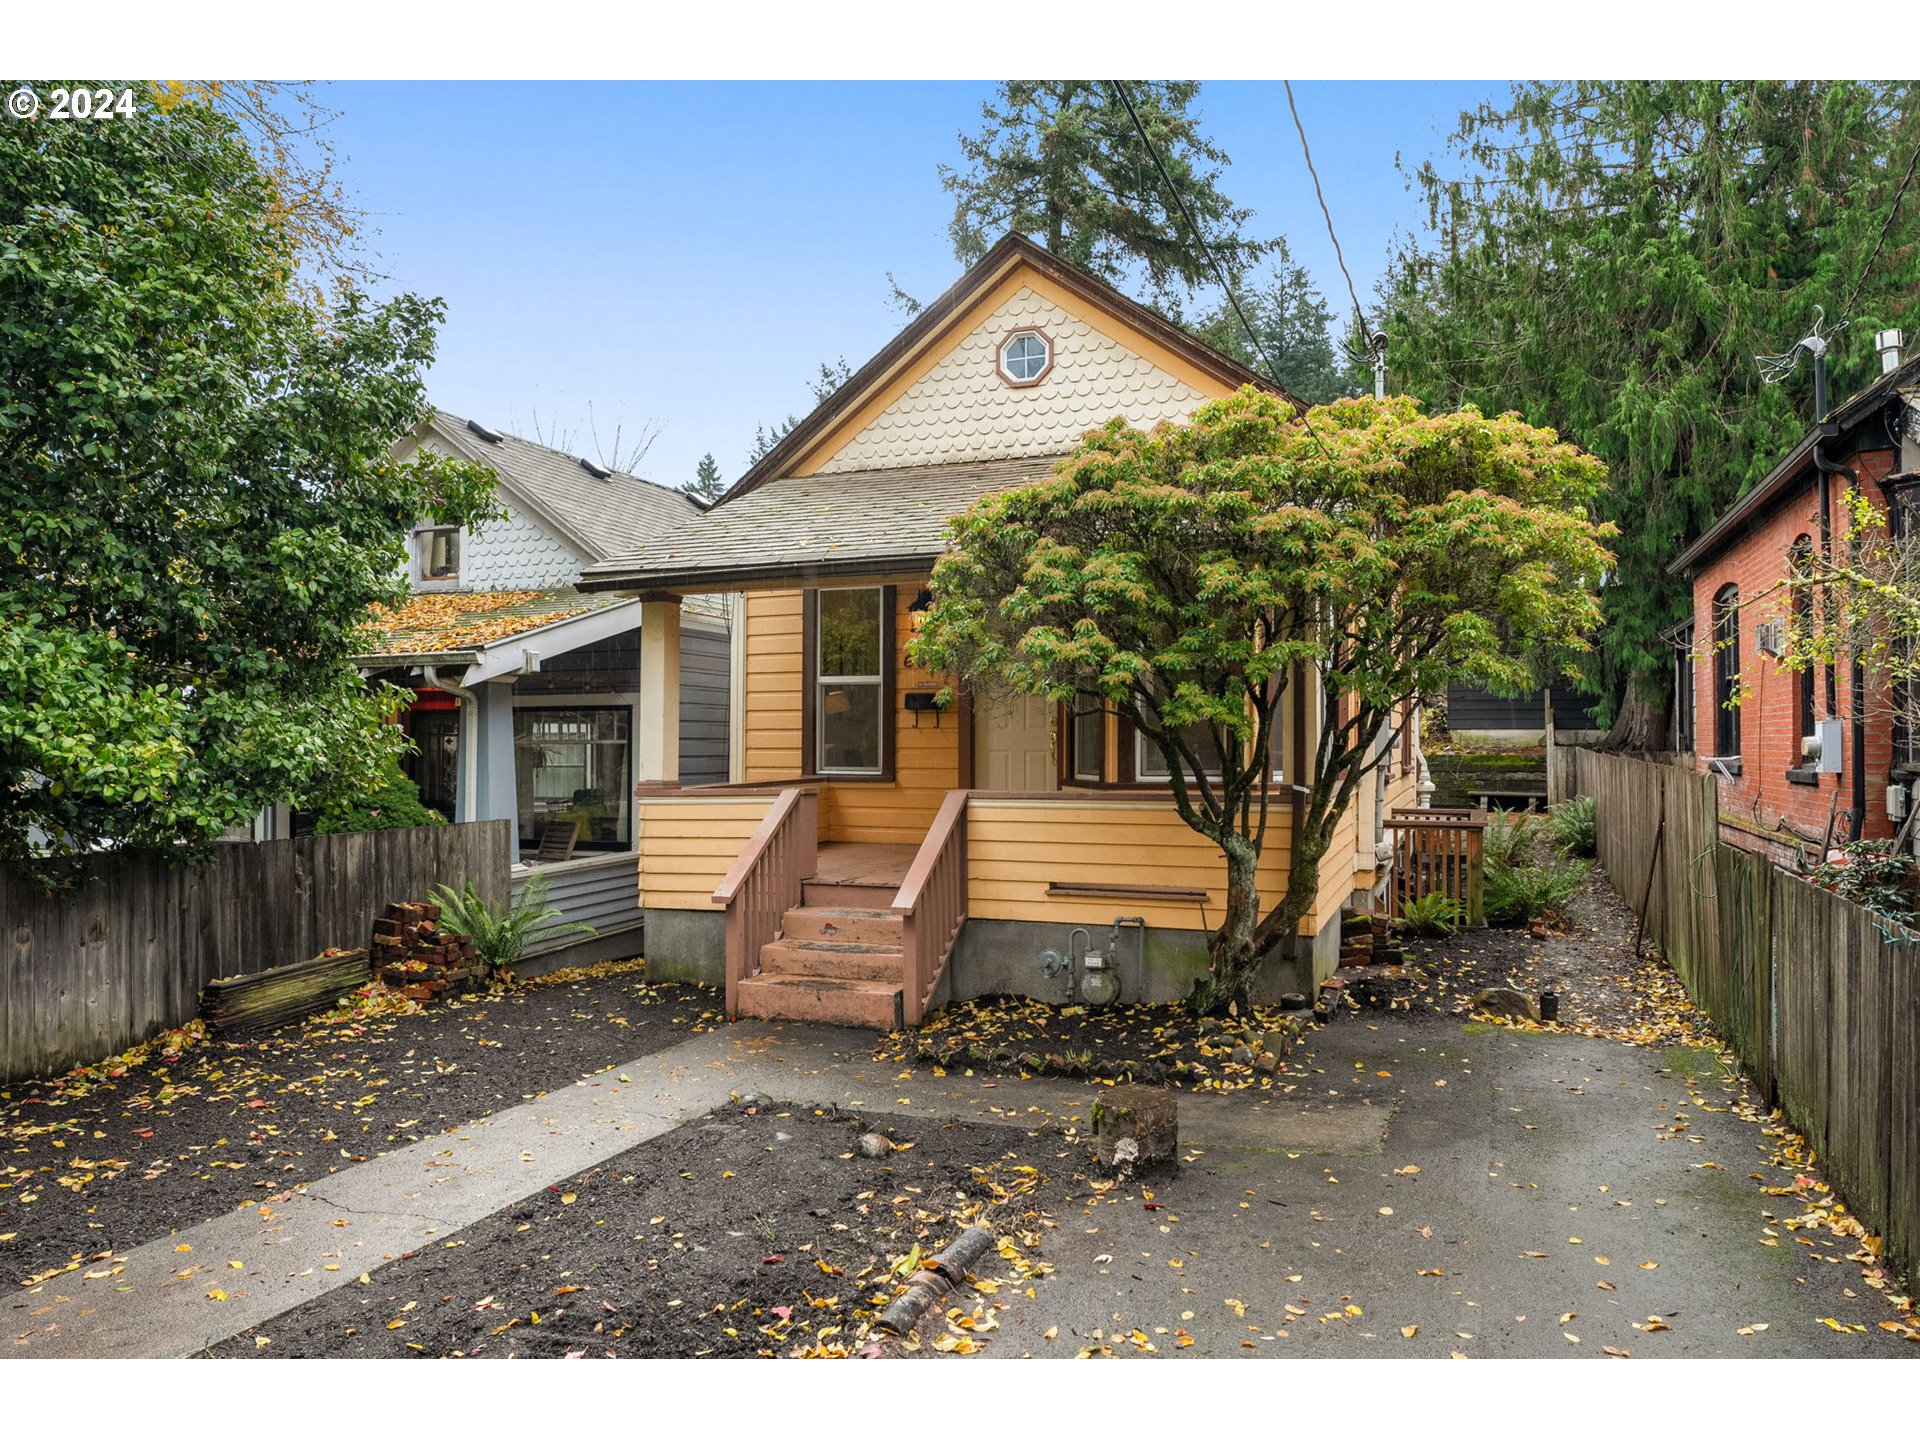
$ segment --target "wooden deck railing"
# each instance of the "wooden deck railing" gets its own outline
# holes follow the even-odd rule
[[[801,902],[803,882],[814,875],[817,866],[818,796],[813,789],[791,788],[783,790],[713,894],[713,900],[726,908],[726,1010],[736,1016],[739,983],[759,971],[761,947],[777,938],[784,913]]]
[[[1482,847],[1487,815],[1485,811],[1462,809],[1395,809],[1385,824],[1393,834],[1393,866],[1388,886],[1389,916],[1398,917],[1408,902],[1435,893],[1445,894],[1459,905],[1464,923],[1477,926],[1485,923]]]
[[[907,1027],[920,1024],[966,918],[968,889],[966,815],[969,791],[949,791],[894,900],[892,912],[903,917],[904,947],[902,1019]]]

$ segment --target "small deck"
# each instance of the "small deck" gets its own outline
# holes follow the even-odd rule
[[[917,852],[914,845],[841,842],[827,842],[818,845],[816,870],[813,879],[823,884],[854,885],[890,885],[896,888],[904,881]]]

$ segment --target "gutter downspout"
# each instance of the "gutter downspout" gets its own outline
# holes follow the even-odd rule
[[[439,678],[436,665],[424,665],[422,669],[425,682],[428,687],[454,696],[461,703],[458,709],[459,721],[457,760],[457,788],[456,802],[457,819],[473,820],[476,801],[477,771],[477,737],[472,733],[477,723],[478,697],[471,689]]]
[[[1864,709],[1865,691],[1863,657],[1857,649],[1849,655],[1851,696],[1852,800],[1849,820],[1852,840],[1863,838],[1867,806]],[[1858,487],[1858,475],[1849,465],[1826,459],[1821,453],[1820,445],[1817,441],[1810,454],[1820,472],[1821,540],[1824,563],[1831,564],[1831,525],[1829,507],[1829,476],[1844,475],[1850,493]],[[1833,677],[1828,669],[1828,714],[1834,714]]]

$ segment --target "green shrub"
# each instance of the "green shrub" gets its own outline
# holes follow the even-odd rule
[[[1597,852],[1595,800],[1587,796],[1577,796],[1564,801],[1553,809],[1547,824],[1548,837],[1564,855],[1591,857]]]
[[[1889,919],[1909,924],[1920,917],[1920,870],[1911,854],[1895,850],[1890,840],[1855,841],[1842,847],[1841,859],[1822,862],[1810,876],[1811,882]]]
[[[1461,925],[1465,913],[1459,902],[1447,895],[1436,892],[1419,897],[1403,905],[1399,919],[1400,926],[1417,935],[1445,937],[1452,934]]]
[[[530,875],[517,902],[509,907],[496,909],[479,896],[470,881],[458,893],[445,886],[436,887],[431,896],[443,911],[443,923],[470,936],[479,954],[491,971],[506,969],[518,962],[536,931],[547,937],[578,932],[589,938],[599,933],[585,922],[570,922],[549,928],[550,922],[561,918],[563,912],[547,904],[548,887],[544,876],[537,871]]]
[[[373,790],[351,795],[328,796],[317,807],[316,834],[350,833],[445,824],[444,816],[422,804],[417,786],[401,769],[397,760],[389,758]]]
[[[1578,892],[1591,868],[1590,862],[1560,859],[1541,864],[1488,864],[1485,869],[1485,903],[1487,919],[1499,922],[1526,922],[1548,913],[1564,914],[1567,903]]]
[[[1491,812],[1483,834],[1483,858],[1489,870],[1494,866],[1513,867],[1525,858],[1531,840],[1529,815],[1524,812],[1511,812],[1497,809]]]

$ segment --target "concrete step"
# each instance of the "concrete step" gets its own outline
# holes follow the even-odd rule
[[[737,992],[738,1013],[743,1017],[823,1023],[878,1030],[901,1029],[903,990],[899,983],[761,973],[740,981]]]
[[[787,911],[783,917],[782,934],[786,939],[800,941],[826,941],[851,944],[901,946],[904,933],[903,917],[892,914],[888,909],[865,909],[825,907],[800,907]]]
[[[761,952],[762,972],[789,976],[876,981],[900,983],[903,972],[903,950],[898,944],[890,947],[837,942],[782,939],[763,946]]]
[[[808,880],[803,883],[803,907],[808,908],[844,908],[883,911],[889,910],[899,889],[898,883],[860,883]]]

